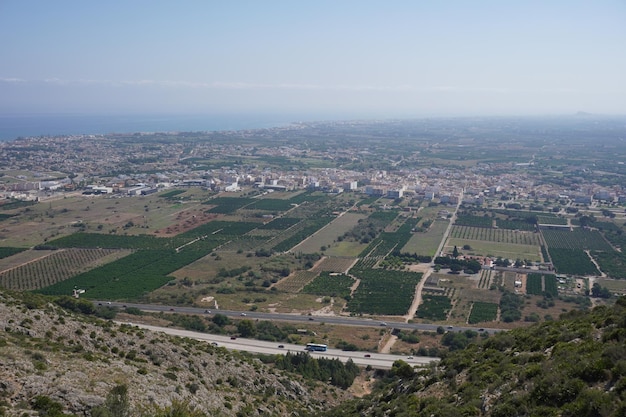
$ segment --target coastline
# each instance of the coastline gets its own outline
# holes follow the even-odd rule
[[[295,115],[251,114],[61,114],[36,114],[19,114],[0,114],[0,141],[11,141],[21,137],[93,134],[93,135],[119,133],[195,131],[228,131],[271,128],[289,125],[299,118]]]

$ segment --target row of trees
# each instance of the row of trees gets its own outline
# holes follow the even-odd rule
[[[454,257],[446,256],[444,257],[436,257],[434,262],[441,267],[448,268],[453,272],[457,272],[464,271],[468,273],[473,274],[480,272],[482,268],[481,264],[476,260],[465,260],[455,259]]]

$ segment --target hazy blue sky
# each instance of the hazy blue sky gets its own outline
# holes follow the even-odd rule
[[[0,113],[43,112],[127,112],[208,113],[223,112],[342,113],[354,115],[393,117],[480,114],[568,114],[580,111],[626,115],[626,0],[552,1],[501,0],[423,1],[313,0],[196,1],[114,0],[100,1],[0,0]]]

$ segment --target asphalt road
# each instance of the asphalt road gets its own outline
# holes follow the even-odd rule
[[[460,331],[471,330],[476,331],[478,328],[466,326],[451,326],[435,324],[410,323],[391,321],[384,321],[358,317],[332,316],[312,316],[296,314],[279,313],[247,312],[225,310],[219,309],[219,310],[190,307],[170,306],[146,304],[98,301],[93,302],[99,305],[122,308],[129,307],[134,307],[146,312],[173,312],[189,314],[208,315],[221,314],[230,317],[246,318],[256,320],[283,321],[309,323],[313,322],[337,325],[352,326],[379,327],[391,327],[403,330],[436,331],[438,327],[442,327],[447,331]],[[506,329],[488,328],[484,328],[480,331],[492,334],[501,331]]]
[[[261,341],[252,339],[238,338],[234,339],[228,336],[215,335],[178,329],[154,326],[137,323],[125,323],[152,331],[165,333],[175,336],[191,338],[212,343],[230,350],[236,350],[262,354],[280,354],[304,352],[304,346],[286,343]],[[351,352],[330,348],[325,352],[308,352],[312,356],[318,358],[338,359],[344,363],[350,359],[359,366],[370,366],[377,369],[390,369],[395,361],[400,359],[414,366],[423,366],[439,360],[438,358],[417,356],[405,356],[355,351]]]

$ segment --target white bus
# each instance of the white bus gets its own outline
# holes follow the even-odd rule
[[[327,349],[327,345],[325,344],[307,343],[305,350],[310,351],[326,351]]]

